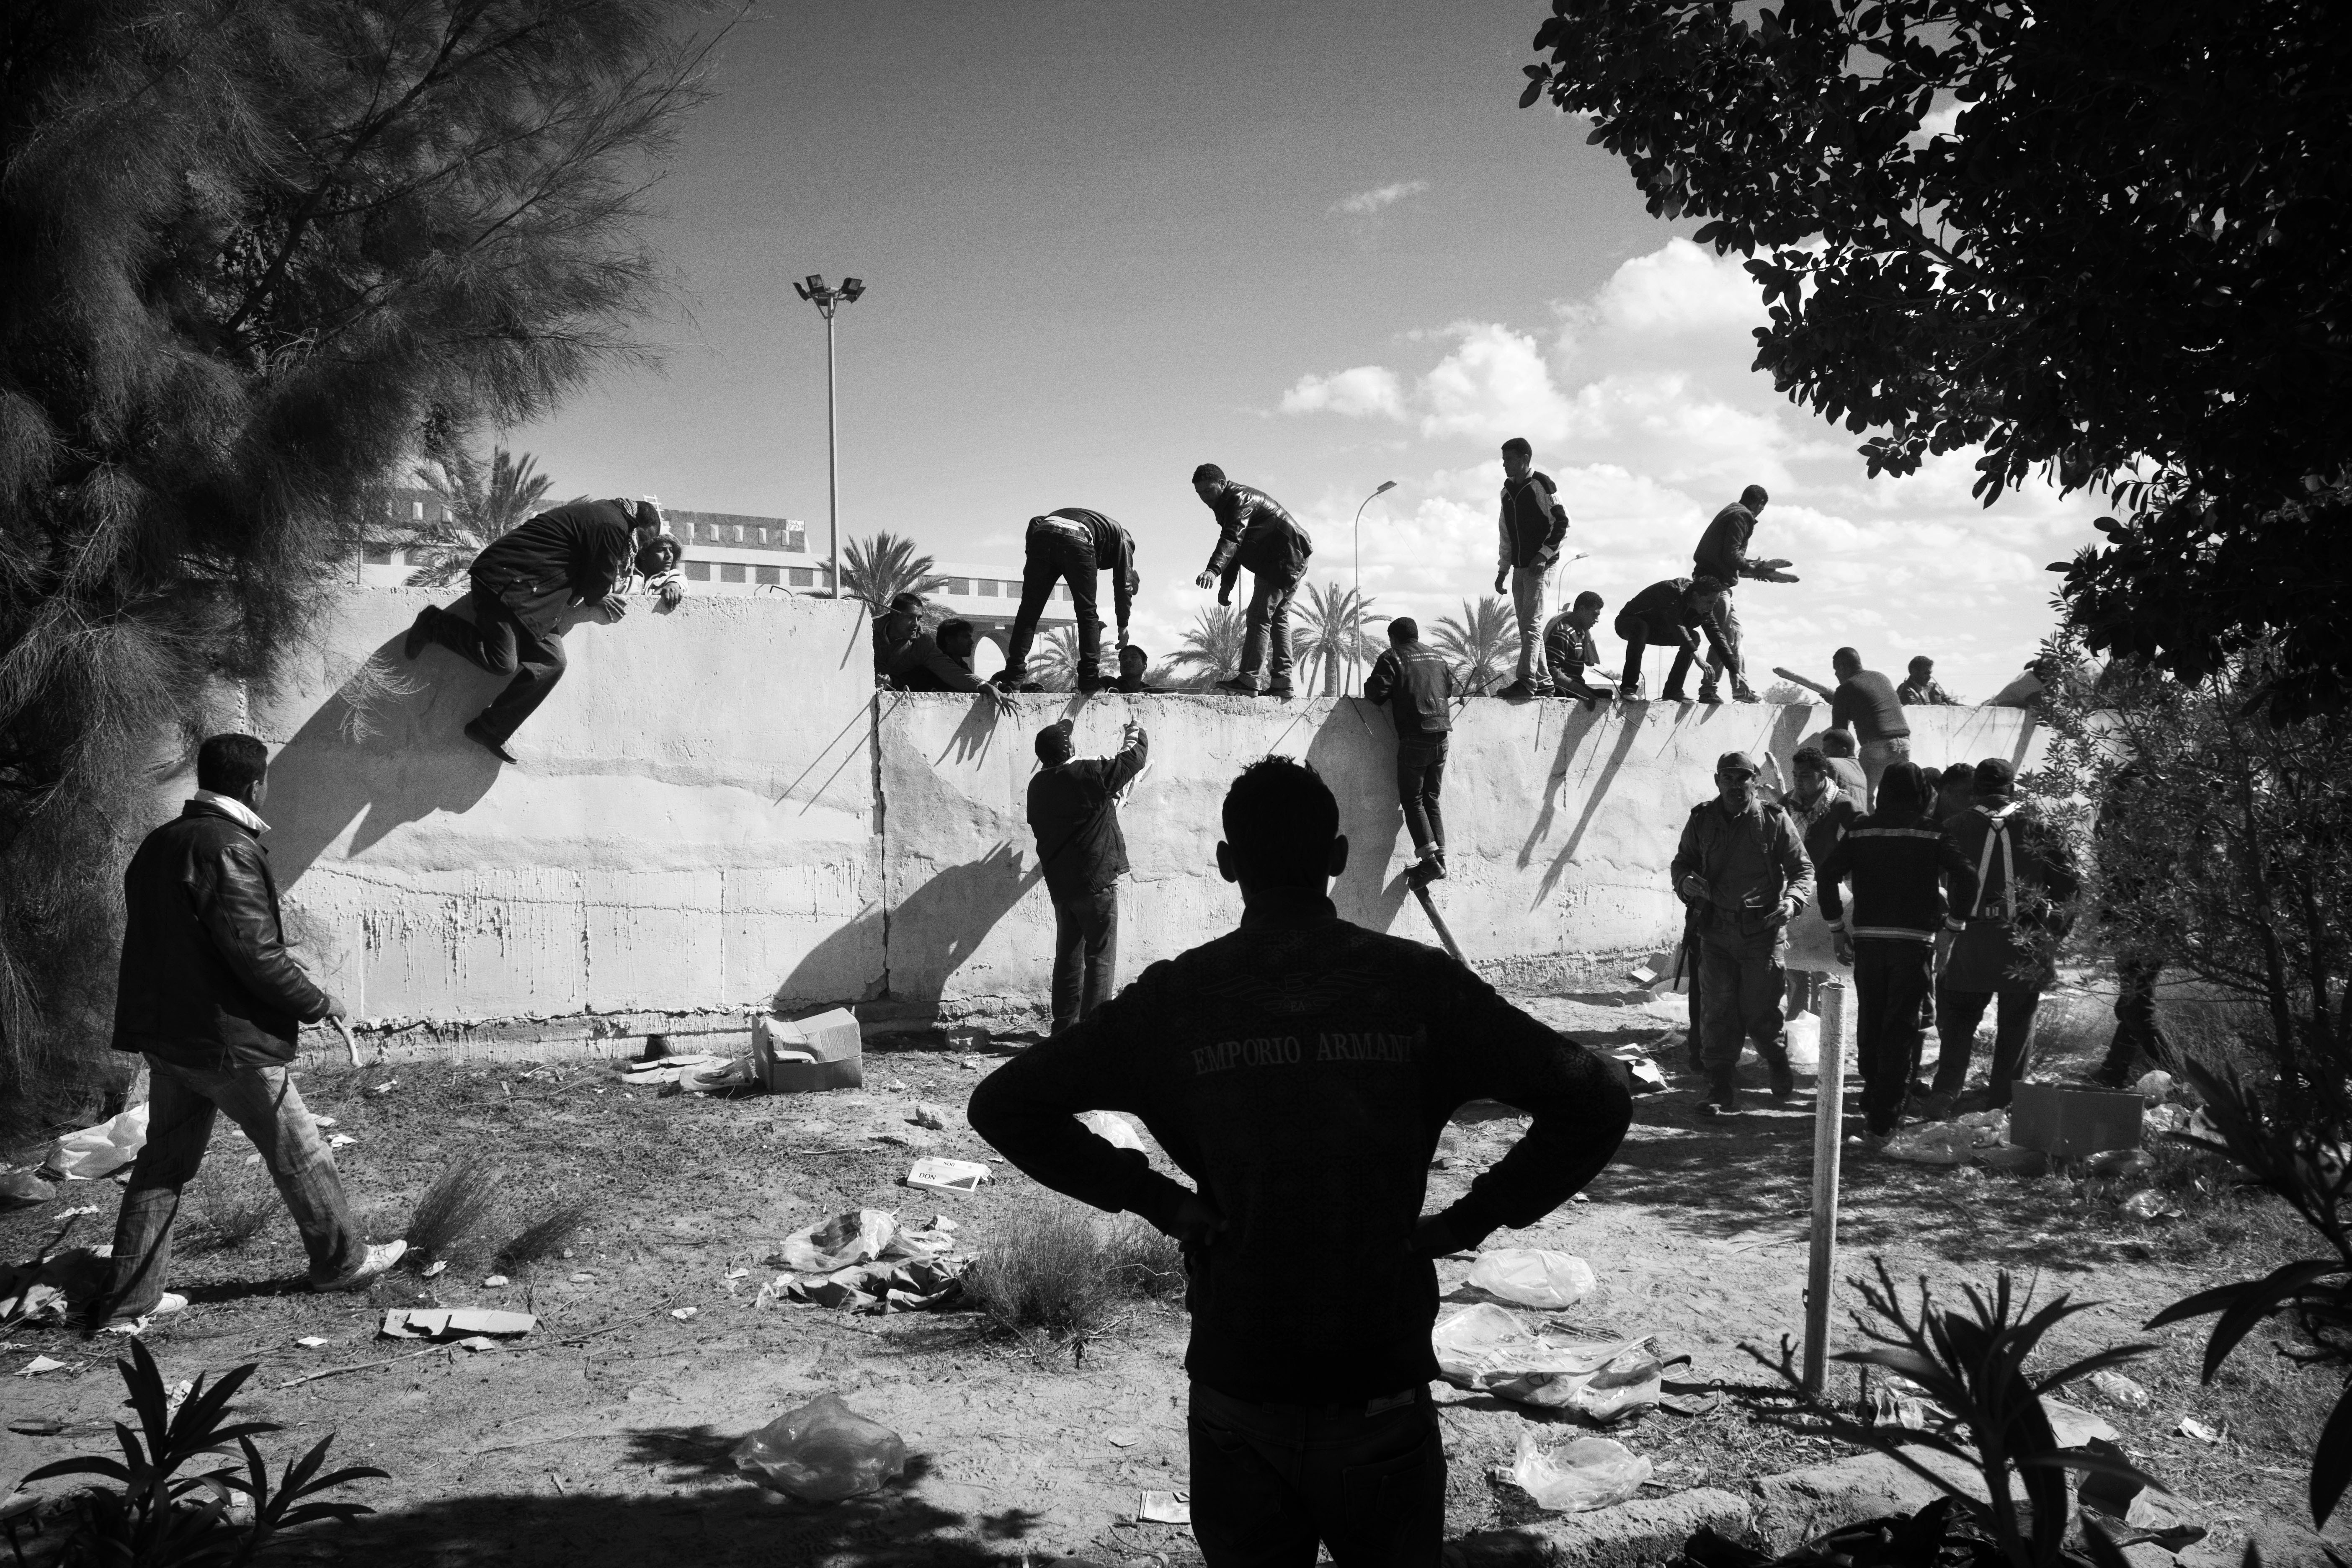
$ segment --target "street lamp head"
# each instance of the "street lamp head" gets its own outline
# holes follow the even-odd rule
[[[1385,480],[1371,493],[1376,497],[1396,488],[1398,482],[1394,480]]]
[[[860,279],[852,277],[845,279],[840,290],[841,297],[845,300],[854,302],[863,294],[866,286]]]

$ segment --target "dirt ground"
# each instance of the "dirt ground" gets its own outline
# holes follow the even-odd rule
[[[428,1282],[442,1303],[527,1308],[541,1326],[509,1350],[428,1350],[375,1337],[383,1303],[405,1301],[414,1280],[373,1300],[309,1294],[292,1225],[279,1213],[244,1247],[182,1257],[173,1281],[194,1303],[147,1337],[169,1380],[258,1363],[244,1409],[288,1428],[263,1446],[280,1459],[334,1432],[335,1459],[390,1472],[351,1491],[379,1512],[355,1528],[316,1527],[288,1541],[274,1560],[373,1563],[637,1564],[682,1552],[698,1563],[875,1564],[1199,1561],[1184,1527],[1136,1521],[1140,1492],[1185,1486],[1181,1310],[1144,1304],[1108,1337],[1040,1361],[964,1311],[866,1318],[759,1300],[782,1237],[845,1208],[890,1208],[910,1222],[944,1213],[970,1245],[1026,1205],[1061,1202],[1005,1166],[974,1195],[944,1195],[899,1184],[915,1152],[868,1136],[902,1129],[916,1100],[954,1107],[1013,1041],[961,1050],[921,1037],[870,1042],[865,1091],[720,1100],[625,1089],[606,1064],[307,1069],[304,1095],[354,1141],[337,1154],[355,1204],[379,1237],[397,1233],[414,1199],[453,1159],[480,1153],[506,1167],[512,1220],[575,1194],[598,1205],[571,1253],[493,1289],[478,1263]],[[2084,1386],[2068,1393],[2120,1428],[2127,1450],[2193,1501],[2226,1552],[2259,1512],[2301,1520],[2305,1458],[2340,1379],[2295,1368],[2257,1333],[2210,1389],[2197,1381],[2205,1322],[2141,1336],[2139,1324],[2188,1291],[2265,1270],[2304,1247],[2282,1205],[2177,1180],[2189,1216],[2162,1223],[2125,1217],[2111,1184],[1853,1161],[1844,1178],[1842,1275],[1881,1257],[1898,1279],[1987,1285],[2004,1268],[2037,1291],[2102,1302],[2056,1336],[2057,1354],[2146,1337],[2159,1348],[2133,1372],[2156,1395],[2147,1412],[2105,1406]],[[1601,1289],[1553,1321],[1593,1337],[1649,1333],[1694,1358],[1694,1380],[1738,1389],[1773,1383],[1739,1346],[1773,1346],[1801,1327],[1811,1136],[1811,1095],[1718,1125],[1697,1117],[1696,1086],[1667,1058],[1672,1090],[1643,1099],[1622,1153],[1580,1202],[1486,1245],[1554,1247],[1589,1260]],[[905,1479],[875,1500],[805,1510],[743,1482],[727,1455],[740,1436],[826,1389],[902,1435],[913,1458]],[[80,1451],[106,1451],[121,1394],[111,1345],[57,1330],[17,1330],[0,1347],[0,1376],[47,1354],[69,1367],[0,1384],[10,1425],[67,1424],[56,1436],[0,1432],[0,1478]],[[1696,1417],[1654,1413],[1612,1433],[1657,1462],[1657,1489],[1727,1486],[1835,1457],[1831,1444],[1777,1430],[1729,1398]],[[1447,1389],[1443,1395],[1454,1532],[1538,1517],[1526,1497],[1492,1477],[1533,1416],[1517,1406]],[[20,1258],[56,1231],[58,1211],[95,1203],[76,1238],[106,1240],[120,1187],[70,1183],[50,1205],[0,1216],[0,1247]],[[1654,1000],[1527,1004],[1588,1041],[1657,1037]],[[1507,1116],[1458,1123],[1445,1168],[1431,1172],[1430,1207],[1450,1201],[1521,1127]],[[232,1132],[217,1139],[205,1182],[252,1184],[248,1147]],[[954,1116],[937,1152],[980,1158],[991,1153]],[[298,1384],[308,1373],[398,1357],[392,1364]],[[2221,1430],[2210,1445],[2179,1432],[2189,1415]]]

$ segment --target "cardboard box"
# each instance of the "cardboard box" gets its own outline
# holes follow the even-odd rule
[[[808,1092],[862,1087],[862,1036],[856,1019],[847,1008],[838,1008],[798,1021],[762,1016],[753,1029],[753,1065],[755,1076],[770,1092]]]
[[[2013,1087],[2010,1115],[2009,1142],[2055,1156],[2079,1156],[2112,1150],[2136,1149],[2141,1146],[2144,1100],[2136,1091],[2120,1092],[2071,1084],[2021,1082]]]

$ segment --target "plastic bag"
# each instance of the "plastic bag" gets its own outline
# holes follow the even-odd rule
[[[1135,1124],[1127,1117],[1118,1112],[1091,1110],[1076,1118],[1084,1126],[1118,1149],[1127,1149],[1143,1152],[1143,1143]]]
[[[1488,1376],[1486,1387],[1497,1395],[1539,1408],[1567,1409],[1600,1426],[1658,1405],[1663,1400],[1663,1365],[1646,1339],[1629,1344],[1547,1347],[1547,1356],[1563,1365],[1533,1370],[1514,1377]]]
[[[2144,1135],[2154,1136],[2186,1131],[2190,1124],[2192,1113],[2188,1107],[2170,1103],[2158,1103],[2147,1106],[2143,1114]]]
[[[865,1209],[846,1212],[787,1237],[779,1251],[783,1266],[804,1273],[829,1273],[883,1256],[898,1232],[894,1215],[887,1211]]]
[[[2008,1142],[2010,1121],[2007,1110],[1973,1112],[1956,1118],[1954,1124],[1969,1130],[1972,1146],[1976,1148],[1996,1147]]]
[[[1433,1329],[1433,1347],[1443,1376],[1465,1387],[1481,1387],[1485,1373],[1519,1367],[1540,1347],[1537,1336],[1506,1308],[1481,1302],[1456,1312],[1439,1321]]]
[[[1598,1284],[1593,1271],[1583,1259],[1560,1252],[1529,1248],[1505,1248],[1482,1253],[1468,1272],[1467,1282],[1475,1288],[1520,1305],[1548,1310],[1569,1307],[1591,1292]]]
[[[2154,1158],[2144,1149],[2100,1151],[2086,1157],[2082,1169],[2086,1175],[2109,1178],[2135,1176],[2151,1172],[2155,1165]]]
[[[100,1124],[59,1137],[47,1164],[68,1180],[93,1180],[108,1175],[134,1160],[146,1141],[150,1107],[144,1101]]]
[[[804,1501],[829,1502],[873,1492],[903,1472],[908,1453],[898,1434],[849,1409],[837,1394],[826,1393],[742,1439],[730,1453],[740,1472],[756,1483]]]
[[[2142,1076],[2135,1086],[2136,1091],[2151,1104],[2163,1100],[2172,1092],[2175,1085],[2172,1076],[2165,1070],[2154,1069]]]
[[[1820,1036],[1822,1020],[1817,1016],[1810,1013],[1801,1013],[1797,1017],[1784,1021],[1783,1043],[1790,1067],[1795,1071],[1810,1073],[1818,1071],[1821,1049]]]
[[[1927,1164],[1951,1166],[1968,1163],[1974,1145],[1974,1130],[1947,1123],[1927,1123],[1903,1131],[1886,1143],[1881,1152],[1888,1158]]]
[[[1633,1497],[1653,1475],[1652,1461],[1612,1439],[1582,1436],[1561,1442],[1567,1431],[1558,1427],[1522,1431],[1507,1478],[1528,1493],[1540,1507],[1558,1511],[1584,1511],[1610,1506]]]

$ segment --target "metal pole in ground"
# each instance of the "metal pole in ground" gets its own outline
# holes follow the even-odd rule
[[[1816,1115],[1810,1255],[1801,1379],[1806,1392],[1818,1395],[1823,1392],[1836,1258],[1845,1049],[1849,1027],[1848,987],[1843,979],[1832,974],[1823,988],[1821,1009],[1820,1048],[1816,1082]]]

